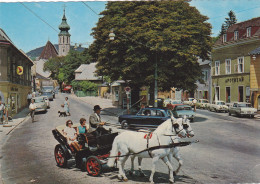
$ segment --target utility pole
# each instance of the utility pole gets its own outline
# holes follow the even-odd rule
[[[157,82],[158,76],[157,72],[158,68],[157,63],[157,54],[156,56],[155,71],[155,79],[154,94],[154,107],[158,107],[157,96],[158,98],[158,89]]]

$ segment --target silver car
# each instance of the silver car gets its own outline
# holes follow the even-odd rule
[[[36,106],[35,112],[43,112],[41,111],[46,112],[47,110],[47,105],[43,97],[41,96],[42,97],[37,97],[33,98],[34,100],[34,102]]]
[[[247,116],[253,118],[257,113],[257,109],[253,108],[250,103],[242,102],[235,102],[234,104],[229,107],[229,115],[235,114],[236,115],[240,117],[241,116]]]

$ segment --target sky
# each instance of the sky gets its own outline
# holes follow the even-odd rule
[[[12,3],[0,2],[0,26],[6,33],[16,46],[26,52],[45,45],[49,39],[54,44],[58,44],[58,33],[59,31],[58,27],[61,22],[63,14],[63,6],[66,5],[66,12],[67,22],[71,27],[70,31],[72,44],[76,43],[92,43],[94,38],[90,35],[93,27],[95,27],[99,17],[97,14],[104,10],[107,2],[105,1],[86,1],[84,5],[82,2],[24,2],[22,4],[18,2]],[[260,0],[192,0],[190,3],[191,6],[195,6],[201,13],[209,18],[208,22],[212,24],[212,36],[217,36],[228,12],[233,9],[239,22],[244,21],[255,17],[259,17],[260,7]],[[50,27],[33,14],[30,10],[34,12],[42,19],[50,25]],[[23,5],[27,7],[31,10],[26,9]],[[84,47],[88,47],[88,44],[84,45]]]

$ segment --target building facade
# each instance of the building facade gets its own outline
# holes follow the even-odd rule
[[[249,53],[251,57],[250,74],[250,82],[251,98],[251,102],[253,107],[259,110],[260,110],[260,47],[258,47],[258,48],[254,50]]]
[[[58,36],[59,36],[58,44],[59,50],[59,56],[65,56],[69,53],[70,49],[70,36],[71,36],[68,31],[70,30],[70,26],[67,24],[67,20],[65,14],[65,10],[64,8],[64,13],[61,24],[59,26],[60,32]]]
[[[203,83],[200,83],[198,80],[197,84],[196,82],[197,88],[195,92],[194,97],[197,99],[206,99],[210,101],[211,97],[211,61],[207,60],[203,61],[204,60],[200,59],[198,61],[202,71],[202,79]]]
[[[27,106],[27,94],[32,91],[31,70],[31,66],[33,65],[33,61],[22,51],[17,48],[2,29],[0,29],[0,100],[5,103],[8,110],[8,114],[13,115],[20,111],[23,108]]]
[[[228,28],[225,34],[221,36],[213,46],[212,57],[212,64],[211,68],[212,76],[212,101],[216,100],[220,100],[224,101],[228,103],[237,102],[241,102],[250,101],[250,66],[251,58],[249,52],[259,47],[260,41],[259,34],[260,36],[260,17],[246,21],[235,24]]]

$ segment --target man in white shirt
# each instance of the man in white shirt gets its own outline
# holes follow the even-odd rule
[[[194,98],[192,102],[192,103],[194,107],[194,112],[196,112],[196,106],[197,100]]]
[[[31,103],[29,106],[30,114],[33,119],[35,113],[36,105],[34,102],[34,98],[33,100],[32,98]]]
[[[30,91],[27,96],[27,99],[28,105],[29,107],[32,97],[32,95]]]

